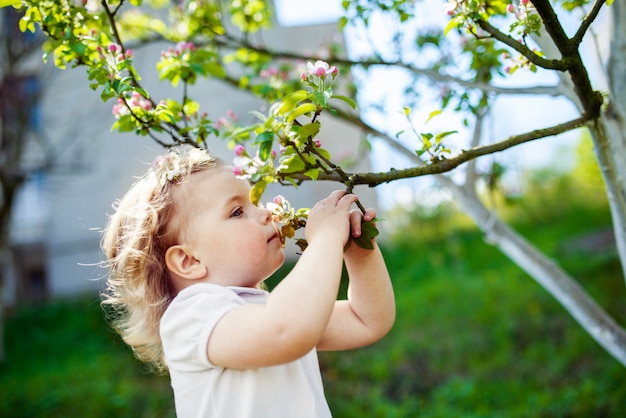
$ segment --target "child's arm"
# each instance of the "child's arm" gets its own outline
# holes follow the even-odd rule
[[[307,222],[306,237],[309,245],[290,274],[272,291],[265,305],[243,305],[230,311],[217,323],[208,342],[207,353],[209,360],[215,365],[231,368],[257,368],[290,362],[302,357],[317,345],[325,331],[334,307],[339,285],[343,260],[343,247],[347,241],[350,228],[350,207],[357,197],[338,191],[318,203],[311,211]]]
[[[370,344],[382,338],[391,328],[395,320],[395,300],[392,286],[388,271],[378,245],[374,242],[374,250],[367,250],[359,247],[353,243],[345,253],[344,257],[349,278],[348,299],[344,301],[337,301],[324,336],[317,348],[321,350],[342,350],[356,348]],[[358,237],[361,233],[361,216],[359,211],[353,211],[351,215],[351,227],[353,236]],[[375,212],[369,208],[363,218],[367,221],[375,219]]]

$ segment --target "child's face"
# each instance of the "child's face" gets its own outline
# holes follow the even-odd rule
[[[236,178],[230,167],[219,167],[192,174],[186,182],[180,185],[175,196],[175,210],[178,217],[179,243],[189,247],[196,258],[206,264],[208,275],[202,281],[228,286],[254,287],[275,272],[284,263],[284,255],[278,230],[272,223],[269,210],[260,208],[252,204],[249,198],[250,186],[246,181]]]

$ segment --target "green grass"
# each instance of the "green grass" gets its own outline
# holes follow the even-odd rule
[[[7,321],[5,328],[7,360],[0,368],[0,417],[174,417],[173,404],[168,377],[151,375],[144,366],[137,362],[130,351],[106,326],[97,300],[91,297],[74,300],[56,301],[46,305],[22,310]]]
[[[396,289],[398,317],[393,330],[382,341],[368,348],[346,352],[320,354],[327,396],[335,417],[486,417],[621,417],[626,408],[626,369],[596,344],[548,293],[483,239],[465,220],[443,207],[438,213],[415,215],[383,248]],[[173,402],[168,377],[149,374],[104,323],[97,301],[92,297],[55,302],[21,310],[6,320],[7,363],[0,367],[0,417],[174,417]],[[587,253],[565,250],[572,239],[610,224],[607,206],[579,198],[562,205],[557,195],[552,201],[535,200],[507,209],[519,230],[568,270],[592,296],[623,324],[626,316],[624,279],[615,252]]]

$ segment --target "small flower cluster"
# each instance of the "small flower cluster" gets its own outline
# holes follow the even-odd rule
[[[135,110],[140,109],[147,111],[152,109],[152,102],[143,96],[139,92],[133,91],[128,99],[118,98],[116,104],[112,107],[112,112],[116,119],[118,119],[122,116],[129,114],[131,109]]]
[[[486,13],[486,2],[479,2],[468,0],[449,0],[444,6],[444,11],[448,16],[463,15],[467,16],[474,13],[478,13],[482,14]]]
[[[531,4],[529,0],[519,0],[519,6],[516,7],[513,3],[508,4],[506,9],[508,13],[514,13],[519,20],[527,20],[530,13],[534,8],[532,4]]]
[[[254,181],[263,176],[264,172],[268,174],[273,172],[273,161],[277,155],[274,150],[271,151],[270,158],[266,161],[262,161],[258,154],[253,157],[249,155],[244,145],[238,143],[234,148],[235,156],[233,160],[233,171],[236,176],[250,179]]]
[[[317,79],[325,80],[328,75],[334,80],[338,74],[338,70],[336,66],[331,66],[326,62],[318,59],[315,63],[309,62],[307,64],[307,70],[302,72],[300,76],[302,81],[317,84]]]
[[[444,6],[444,10],[447,15],[450,16],[454,15],[458,8],[459,8],[462,1],[456,0],[448,0],[448,1]]]
[[[286,71],[280,70],[276,68],[269,68],[260,71],[259,76],[263,79],[271,80],[272,79],[277,79],[281,81],[283,81],[287,79],[288,75]]]
[[[272,214],[272,221],[279,223],[284,223],[294,218],[295,211],[289,202],[281,195],[278,195],[273,198],[272,202],[268,202],[265,206]]]
[[[170,153],[166,155],[157,156],[153,162],[152,166],[155,171],[158,175],[164,175],[168,181],[172,181],[176,179],[181,174],[181,170],[178,159],[177,155]]]
[[[132,59],[134,55],[133,51],[130,49],[123,51],[122,47],[115,43],[111,43],[104,49],[100,46],[97,47],[96,50],[99,54],[101,58],[105,59],[109,65],[109,66],[114,67],[120,62]]]
[[[284,245],[286,238],[293,238],[297,229],[305,227],[310,209],[306,208],[301,208],[296,211],[286,199],[282,195],[278,195],[273,198],[272,202],[268,202],[265,206],[272,213],[272,221],[281,226],[280,231],[281,235],[281,239]],[[302,243],[296,243],[300,246]]]
[[[509,28],[510,32],[524,37],[532,33],[537,33],[540,29],[542,25],[542,21],[537,12],[533,4],[528,0],[519,0],[517,7],[514,3],[508,4],[506,9],[509,14],[514,14],[516,19]]]
[[[191,52],[197,48],[193,42],[186,42],[182,41],[177,43],[174,47],[171,47],[161,52],[161,58],[166,58],[179,57],[183,55],[188,52]]]
[[[81,0],[80,3],[81,6],[86,8],[87,11],[91,14],[95,14],[99,13],[102,9],[102,7],[100,1],[96,0]]]
[[[510,61],[510,65],[505,65],[504,70],[508,74],[512,75],[517,69],[524,68],[529,70],[532,72],[536,72],[538,67],[525,56],[520,54],[515,58],[510,58],[509,56]],[[532,48],[533,52],[538,55],[542,55],[540,51],[539,52],[536,48]],[[507,54],[503,54],[504,57]]]
[[[226,113],[226,116],[222,116],[217,119],[214,124],[214,128],[219,130],[223,128],[232,129],[238,120],[239,119],[237,115],[234,111],[229,109]]]

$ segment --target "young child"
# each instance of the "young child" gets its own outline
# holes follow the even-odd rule
[[[115,328],[140,359],[170,373],[178,417],[246,417],[299,418],[332,416],[324,396],[316,350],[344,350],[368,345],[378,340],[390,330],[395,319],[395,302],[389,275],[379,248],[368,250],[352,245],[343,253],[349,234],[360,236],[362,218],[369,221],[375,217],[375,211],[369,208],[364,215],[351,207],[358,197],[338,190],[311,208],[305,231],[308,246],[292,270],[270,294],[259,285],[282,265],[284,257],[279,229],[273,222],[269,210],[253,205],[249,199],[250,184],[234,175],[232,170],[202,150],[191,149],[170,153],[134,184],[119,203],[106,228],[102,242],[110,272],[103,303],[108,312],[113,312]],[[349,277],[348,300],[336,301],[344,261]]]

